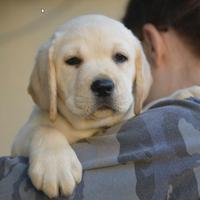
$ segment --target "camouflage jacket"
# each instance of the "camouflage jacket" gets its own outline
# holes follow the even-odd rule
[[[86,141],[82,141],[75,145],[74,148],[83,165],[84,171],[82,182],[78,185],[72,196],[67,198],[60,197],[56,200],[163,200],[167,199],[172,200],[196,200],[200,199],[200,99],[191,98],[186,100],[168,100],[157,104],[149,110],[123,124],[108,129],[105,134],[93,137]],[[0,160],[0,200],[47,200],[47,197],[33,187],[27,175],[28,159],[20,157],[2,157]]]

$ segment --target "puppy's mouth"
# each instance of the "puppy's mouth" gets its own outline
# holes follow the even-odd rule
[[[116,113],[116,111],[113,106],[114,105],[108,104],[98,104],[96,107],[96,108],[92,115],[94,116],[92,117],[99,118],[105,118],[110,116]]]
[[[97,107],[98,108],[95,110],[100,111],[112,110],[114,113],[115,110],[112,106],[104,105]]]

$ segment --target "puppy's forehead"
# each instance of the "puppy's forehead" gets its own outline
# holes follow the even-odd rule
[[[67,22],[56,31],[53,37],[56,38],[63,38],[67,39],[80,38],[85,39],[93,37],[94,39],[98,39],[95,37],[99,37],[101,40],[104,36],[104,40],[111,40],[118,37],[119,39],[123,40],[127,40],[128,43],[136,41],[136,39],[133,35],[130,30],[129,30],[121,23],[120,22],[108,17],[101,15],[84,15],[72,19]]]
[[[65,32],[69,30],[72,31],[76,31],[82,29],[90,28],[95,27],[99,27],[99,28],[103,26],[108,27],[112,26],[113,29],[122,29],[126,30],[126,29],[123,24],[118,21],[108,17],[101,15],[84,15],[72,19],[68,21],[62,26],[58,29],[58,32]]]

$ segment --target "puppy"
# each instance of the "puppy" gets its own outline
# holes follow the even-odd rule
[[[136,37],[126,28],[119,22],[107,17],[99,15],[87,15],[75,18],[69,21],[56,31],[50,39],[39,50],[31,77],[28,90],[36,105],[35,105],[28,121],[20,131],[16,137],[12,149],[12,155],[19,155],[29,157],[30,166],[29,169],[29,175],[33,184],[38,190],[42,190],[45,194],[51,198],[59,195],[59,190],[64,195],[68,196],[73,192],[75,185],[81,181],[82,171],[81,165],[75,153],[70,145],[84,138],[90,137],[104,128],[108,127],[134,116],[141,111],[143,102],[147,96],[151,85],[152,80],[149,66],[144,54],[140,43]]]

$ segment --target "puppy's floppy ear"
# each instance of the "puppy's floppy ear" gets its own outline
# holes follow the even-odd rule
[[[48,71],[48,80],[49,90],[50,102],[49,113],[49,117],[51,121],[55,121],[57,114],[57,95],[56,72],[55,66],[53,60],[54,46],[52,45],[49,50],[48,56],[49,60]]]
[[[148,95],[152,82],[152,77],[150,69],[150,66],[143,51],[141,44],[139,44],[136,53],[136,57],[135,62],[136,72],[134,90],[135,101],[134,112],[136,115],[140,113],[142,109],[143,104]]]
[[[56,42],[50,41],[49,42],[45,44],[40,48],[36,57],[36,60],[35,65],[32,72],[28,89],[28,91],[34,101],[40,108],[49,112],[49,117],[52,122],[56,119],[57,111],[57,96],[56,75],[56,71],[55,66],[53,61],[54,43]]]

